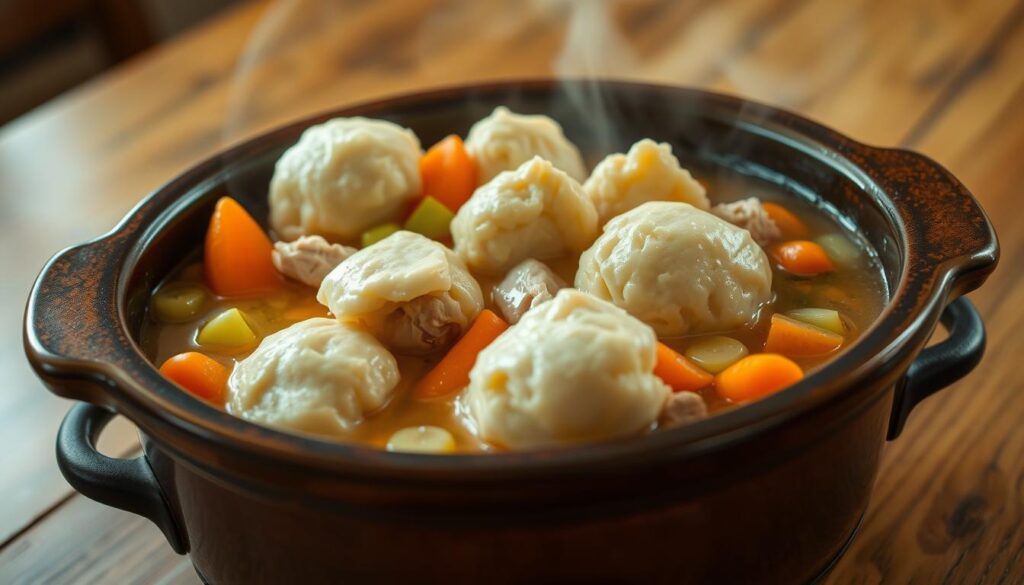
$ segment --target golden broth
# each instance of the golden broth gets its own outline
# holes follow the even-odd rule
[[[842,262],[836,261],[836,271],[812,278],[800,278],[773,267],[773,301],[763,309],[757,322],[739,329],[661,340],[682,353],[692,344],[711,335],[726,335],[742,342],[751,353],[762,352],[772,313],[807,307],[834,309],[841,313],[847,329],[845,347],[853,343],[881,312],[887,297],[881,268],[865,244],[844,231],[825,213],[769,185],[747,179],[732,178],[717,180],[709,191],[715,204],[755,195],[762,199],[782,202],[809,227],[812,241],[830,233],[846,238],[854,254]],[[200,328],[213,317],[234,306],[242,310],[259,339],[308,318],[329,315],[327,309],[315,301],[316,290],[290,281],[276,293],[256,297],[220,299],[208,292],[208,301],[193,321],[179,324],[158,323],[152,316],[147,316],[142,333],[142,347],[154,363],[159,365],[172,356],[185,351],[201,351],[230,368],[253,350],[231,354],[212,352],[195,341]],[[390,402],[338,439],[361,442],[383,449],[394,432],[409,426],[432,425],[447,429],[455,437],[458,451],[494,450],[491,446],[477,439],[456,398],[433,401],[422,401],[411,398],[411,388],[442,356],[426,357],[396,356],[402,376]],[[193,260],[171,275],[162,286],[203,285],[201,262]],[[545,262],[571,286],[579,258],[566,257]],[[709,387],[700,392],[712,413],[734,406]],[[833,358],[832,354],[810,358],[792,358],[806,370],[817,367]],[[491,309],[490,291],[500,278],[476,275]]]

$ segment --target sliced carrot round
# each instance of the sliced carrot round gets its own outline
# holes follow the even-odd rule
[[[835,266],[823,248],[815,242],[804,240],[797,240],[778,244],[769,248],[769,254],[783,269],[792,274],[800,276],[813,276],[835,270]]]
[[[770,353],[762,353],[745,357],[718,374],[715,381],[717,392],[723,397],[735,403],[747,402],[772,394],[803,379],[803,372],[799,365],[784,356]]]
[[[224,404],[229,372],[225,366],[205,355],[197,352],[186,352],[174,356],[165,361],[159,370],[162,375],[180,386],[193,395],[218,405]]]

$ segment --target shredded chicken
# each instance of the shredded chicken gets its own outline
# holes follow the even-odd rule
[[[313,287],[319,287],[323,279],[339,264],[357,250],[338,244],[331,244],[320,236],[312,236],[303,236],[292,242],[276,242],[272,254],[272,260],[275,267],[286,276]]]
[[[737,226],[748,230],[755,242],[762,246],[769,244],[781,237],[781,233],[778,227],[765,210],[758,198],[753,197],[739,201],[715,205],[711,210],[715,215]]]
[[[557,291],[568,285],[544,264],[534,259],[527,259],[512,268],[501,282],[493,290],[492,299],[506,321],[511,324],[516,323],[529,310],[544,302],[552,299]]]
[[[460,337],[463,331],[461,323],[463,319],[461,306],[449,295],[424,295],[402,304],[393,312],[384,317],[380,329],[393,344],[411,353],[428,353],[448,346]]]
[[[682,391],[671,394],[664,404],[661,416],[662,426],[679,426],[695,422],[707,417],[707,409],[702,397],[693,392]]]

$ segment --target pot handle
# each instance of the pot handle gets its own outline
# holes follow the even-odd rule
[[[931,395],[961,379],[973,370],[981,360],[986,344],[985,326],[978,311],[968,299],[961,297],[949,304],[942,313],[941,321],[948,331],[948,338],[933,346],[925,348],[912,363],[897,388],[887,438],[892,441],[899,436],[910,413],[916,405]]]
[[[145,456],[128,459],[108,458],[95,448],[97,438],[115,413],[108,408],[86,403],[76,403],[65,417],[58,432],[56,447],[57,463],[63,475],[73,488],[92,500],[145,517],[153,522],[163,533],[171,547],[178,555],[188,552],[156,478]]]

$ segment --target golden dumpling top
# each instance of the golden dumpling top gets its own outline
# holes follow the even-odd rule
[[[487,117],[475,123],[467,135],[466,148],[476,162],[480,184],[485,183],[504,171],[513,170],[534,157],[539,156],[578,181],[583,181],[586,177],[584,162],[577,147],[566,138],[559,123],[545,115],[523,115],[512,112],[507,107],[499,106]]]
[[[626,436],[643,431],[656,422],[671,391],[653,372],[656,360],[656,336],[651,328],[610,303],[574,289],[562,289],[552,299],[526,312],[517,324],[507,330],[480,353],[470,373],[470,383],[462,398],[481,438],[509,448],[531,448],[562,445]]]
[[[602,225],[612,218],[649,201],[674,201],[688,203],[706,211],[710,206],[704,187],[692,177],[689,172],[681,167],[668,144],[655,142],[649,139],[643,139],[633,145],[628,152],[609,155],[599,163],[583,186],[585,191],[597,210]]]
[[[772,274],[768,258],[747,231],[686,203],[670,202],[648,202],[612,219],[591,247],[581,255],[575,282],[576,288],[610,301],[651,326],[661,337],[729,330],[754,321],[763,305],[772,299]]]
[[[535,157],[513,171],[505,171],[475,191],[471,198],[460,208],[451,225],[455,251],[472,270],[492,274],[500,274],[527,258],[543,260],[582,251],[595,239],[598,229],[597,214],[578,182],[546,160]]]
[[[416,197],[422,189],[418,163],[422,153],[419,141],[412,131],[387,121],[355,117],[334,119],[307,129],[296,144],[287,150],[276,163],[270,187],[270,224],[283,240],[293,240],[304,235],[319,235],[335,240],[348,240],[358,237],[363,231],[393,219],[409,199]]]

